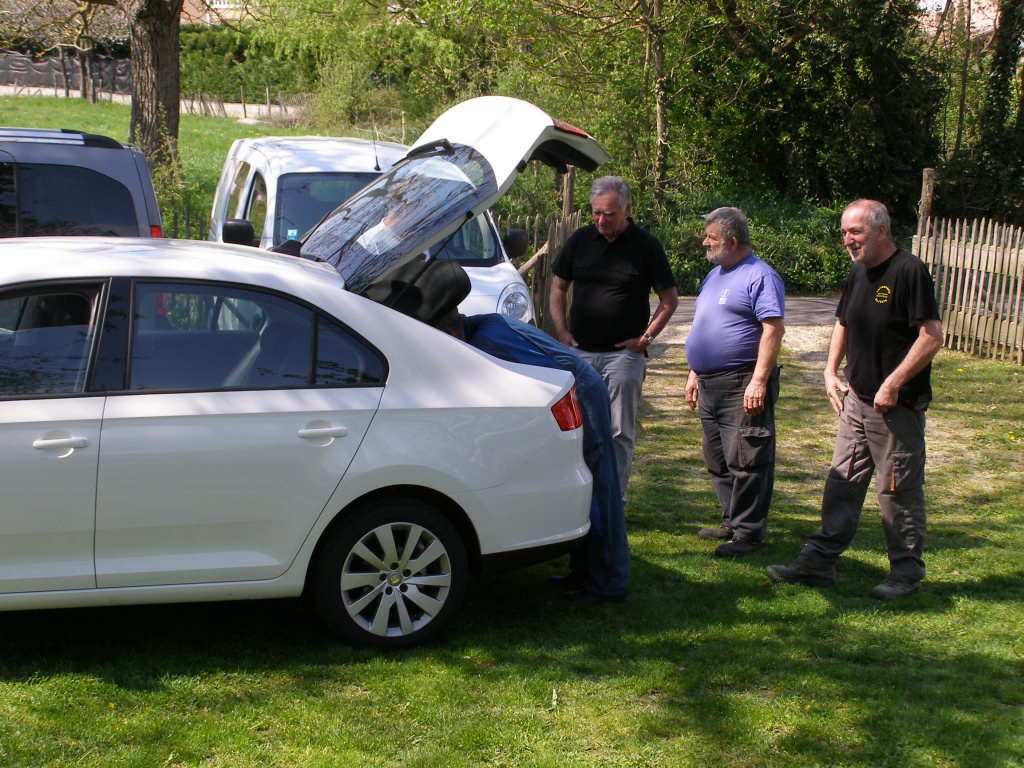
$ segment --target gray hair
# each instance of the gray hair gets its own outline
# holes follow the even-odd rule
[[[703,216],[706,226],[712,223],[718,223],[722,238],[726,241],[735,238],[738,246],[747,246],[751,244],[748,221],[745,214],[741,209],[733,207],[720,207]]]
[[[889,212],[884,204],[875,200],[861,198],[854,201],[847,205],[843,212],[843,215],[852,209],[859,208],[865,212],[868,226],[874,229],[884,226],[887,234],[891,233],[891,224]]]
[[[589,194],[590,201],[597,196],[609,193],[615,193],[619,200],[620,205],[624,210],[631,202],[631,194],[629,186],[621,177],[615,176],[605,176],[597,179],[592,183]]]

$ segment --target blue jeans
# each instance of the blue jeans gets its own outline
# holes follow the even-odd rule
[[[593,492],[591,510],[591,528],[581,547],[571,555],[571,569],[584,574],[584,589],[599,596],[618,596],[626,592],[630,576],[630,559],[621,489],[618,480],[618,468],[612,442],[611,414],[607,390],[603,381],[591,368],[576,372],[576,385],[583,423],[583,450],[584,460],[593,477]]]

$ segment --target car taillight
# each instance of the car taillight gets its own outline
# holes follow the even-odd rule
[[[150,225],[150,236],[154,238],[163,238],[164,236],[163,232],[161,227],[156,225]]]
[[[552,407],[552,413],[559,427],[563,431],[571,431],[582,427],[582,417],[576,393],[576,389],[574,385],[569,392]]]
[[[586,138],[592,138],[586,132],[566,122],[553,118],[552,121],[555,128],[563,132]]]

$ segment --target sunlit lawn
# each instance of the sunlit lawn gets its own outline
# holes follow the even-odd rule
[[[652,361],[643,416],[643,435],[628,506],[634,561],[633,591],[625,604],[574,609],[562,603],[545,580],[558,563],[475,583],[455,627],[434,646],[391,656],[350,649],[329,639],[298,601],[217,604],[0,614],[0,766],[19,766],[681,766],[1024,766],[1024,515],[1018,470],[1024,446],[1024,391],[1020,368],[941,352],[933,377],[938,398],[930,414],[928,581],[920,594],[891,605],[873,601],[866,592],[886,574],[882,534],[873,500],[867,506],[855,547],[840,562],[838,587],[826,591],[768,583],[762,567],[791,559],[816,525],[818,501],[835,423],[820,391],[820,356],[786,354],[780,414],[780,463],[769,545],[743,561],[716,561],[694,531],[714,520],[710,487],[700,464],[697,421],[679,398],[685,371],[681,347],[670,347]]]

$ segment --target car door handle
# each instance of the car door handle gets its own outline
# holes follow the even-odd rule
[[[333,426],[329,427],[313,427],[300,429],[297,435],[301,438],[310,438],[314,439],[321,438],[345,437],[348,433],[348,428],[341,426]]]
[[[69,438],[38,439],[33,442],[33,448],[42,450],[53,449],[86,448],[89,443],[87,438],[81,437],[67,437]]]

